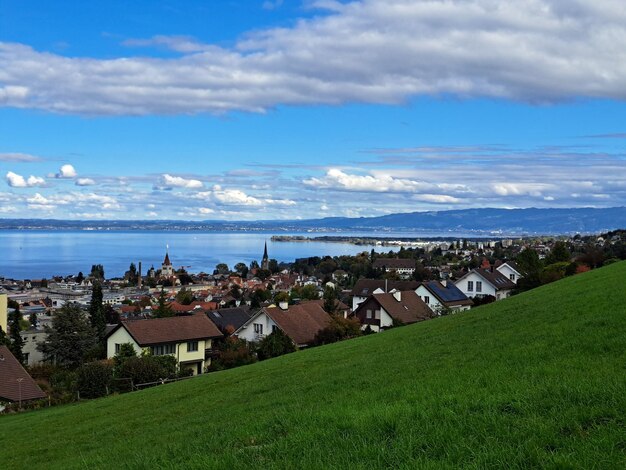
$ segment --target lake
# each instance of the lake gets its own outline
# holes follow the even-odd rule
[[[144,275],[151,265],[160,268],[168,245],[172,264],[177,268],[183,266],[190,272],[212,272],[218,263],[225,263],[232,268],[237,262],[245,262],[248,266],[252,260],[261,261],[264,244],[267,240],[269,257],[282,262],[292,262],[297,258],[328,255],[332,256],[351,255],[374,248],[380,251],[390,251],[391,247],[378,247],[327,242],[271,242],[272,235],[299,235],[310,236],[339,235],[335,233],[295,233],[273,232],[269,233],[142,231],[62,231],[0,230],[0,245],[2,249],[0,260],[0,277],[19,279],[49,278],[54,275],[76,274],[81,270],[86,276],[94,263],[104,265],[106,277],[121,277],[133,261],[136,265],[141,260]],[[341,232],[341,236],[417,237],[416,232],[406,233],[353,233]]]

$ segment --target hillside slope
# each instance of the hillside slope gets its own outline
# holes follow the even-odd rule
[[[469,312],[409,326],[175,384],[75,405],[0,418],[0,435],[2,468],[161,468],[166,467],[209,468],[388,468],[526,468],[530,467],[589,468],[626,468],[626,262],[564,280]]]

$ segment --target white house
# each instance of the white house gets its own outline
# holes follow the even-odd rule
[[[472,300],[467,297],[454,283],[447,281],[425,281],[416,290],[416,294],[436,313],[441,314],[445,309],[449,309],[454,312],[469,310],[473,304]]]
[[[478,268],[471,271],[454,283],[467,297],[478,297],[493,296],[497,300],[503,299],[509,297],[511,290],[516,287],[515,283],[497,270],[493,272],[482,268]]]
[[[372,265],[374,269],[380,269],[386,272],[394,272],[402,277],[407,278],[411,276],[416,271],[416,263],[415,259],[380,258],[377,258]]]
[[[113,329],[107,336],[107,358],[113,358],[120,350],[122,344],[128,343],[132,345],[138,355],[145,350],[149,351],[152,355],[170,355],[175,357],[179,368],[190,368],[194,375],[203,373],[210,362],[209,352],[212,346],[212,339],[224,336],[211,320],[203,312],[194,315],[138,320],[123,322]]]
[[[412,289],[407,291],[395,291],[388,293],[373,294],[365,301],[360,304],[354,314],[361,324],[363,329],[369,328],[373,331],[378,332],[395,324],[409,324],[435,317],[436,315],[420,298]]]
[[[404,281],[386,280],[364,279],[359,279],[356,283],[351,292],[352,298],[352,310],[355,311],[359,305],[373,294],[387,293],[393,290],[401,291],[412,290],[416,290],[420,284],[418,281]]]
[[[518,280],[522,277],[520,270],[516,263],[512,261],[508,261],[496,267],[496,270],[503,274],[506,277],[514,283],[517,284]]]

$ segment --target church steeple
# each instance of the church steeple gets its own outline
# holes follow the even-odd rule
[[[268,268],[269,270],[269,260],[267,248],[267,243],[265,240],[264,252],[261,264],[261,269],[267,270]]]

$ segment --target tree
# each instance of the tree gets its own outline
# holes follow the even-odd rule
[[[96,281],[93,285],[89,311],[91,325],[95,332],[98,340],[102,344],[104,343],[106,331],[106,320],[104,312],[102,287],[100,282]]]
[[[129,268],[129,269],[126,274],[126,277],[130,285],[136,286],[138,282],[138,272],[136,266],[133,261],[132,263],[131,261]]]
[[[519,280],[517,286],[520,291],[531,289],[541,285],[541,277],[542,263],[538,256],[537,252],[531,248],[526,248],[516,258],[517,263],[523,277]]]
[[[24,341],[20,333],[21,329],[22,316],[20,312],[19,306],[18,305],[10,315],[9,319],[10,339],[10,343],[9,348],[15,357],[20,363],[24,363],[24,358],[22,350],[24,345]]]
[[[82,283],[84,280],[84,274],[80,271],[77,276],[76,281],[78,284],[82,284]]]
[[[331,320],[328,326],[319,331],[316,335],[314,341],[314,345],[320,345],[333,343],[341,340],[359,336],[362,334],[360,322],[356,318],[346,319],[339,315],[331,315]]]
[[[99,264],[95,265],[92,265],[90,276],[94,278],[94,279],[103,280],[105,279],[104,273],[104,269],[103,265]]]
[[[5,331],[0,327],[0,346],[5,346],[9,347],[10,346],[10,342],[8,337],[7,336]]]
[[[268,264],[268,270],[273,274],[278,273],[280,269],[279,266],[279,265],[276,259],[269,259]]]
[[[214,271],[214,274],[229,274],[229,272],[230,272],[228,267],[227,264],[223,263],[218,263]]]
[[[154,312],[154,316],[158,318],[170,317],[174,316],[174,313],[170,306],[166,303],[167,299],[166,298],[165,292],[162,288],[158,300],[158,307]]]
[[[82,398],[96,398],[106,396],[108,393],[112,384],[113,376],[113,371],[110,363],[97,361],[84,364],[79,367],[77,371],[77,387]]]
[[[193,301],[194,300],[193,293],[189,290],[183,287],[176,295],[176,301],[184,305],[190,305]]]
[[[96,335],[88,320],[78,304],[68,303],[54,313],[52,321],[52,327],[46,325],[47,338],[45,342],[39,343],[38,349],[43,352],[46,361],[53,362],[59,365],[75,368],[81,364],[87,352],[91,350],[96,344]]]
[[[323,309],[327,312],[331,314],[336,313],[338,304],[337,295],[336,290],[330,286],[326,286],[323,297],[324,301],[323,305]]]
[[[133,357],[137,357],[135,349],[133,345],[129,343],[124,343],[120,345],[119,351],[115,355],[113,359],[114,363],[116,369],[120,367],[126,359]]]
[[[296,347],[290,338],[281,330],[278,328],[273,332],[267,336],[258,344],[257,355],[260,360],[268,359],[296,351]]]
[[[244,279],[247,275],[249,270],[245,263],[239,262],[241,263],[237,263],[234,267],[234,270]]]
[[[304,300],[315,300],[319,299],[319,296],[318,291],[316,286],[312,284],[307,284],[300,289],[300,298]]]
[[[104,307],[104,312],[106,323],[110,325],[111,324],[119,324],[120,322],[120,315],[111,305],[107,304]]]
[[[545,261],[547,265],[563,262],[571,262],[571,254],[565,242],[561,241],[557,241],[554,245],[549,255],[547,256]]]
[[[30,324],[34,329],[37,325],[37,314],[34,312],[32,312],[29,316],[29,322]]]

